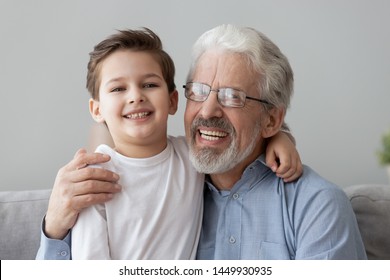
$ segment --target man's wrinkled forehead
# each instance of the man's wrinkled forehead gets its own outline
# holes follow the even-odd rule
[[[243,54],[217,50],[212,50],[204,53],[200,57],[196,66],[192,77],[192,81],[204,83],[214,87],[231,87],[242,90],[249,90],[256,82],[254,73],[251,66],[250,68],[247,58]]]

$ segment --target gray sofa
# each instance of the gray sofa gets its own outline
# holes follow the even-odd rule
[[[39,245],[41,220],[47,208],[47,205],[51,190],[37,190],[31,191],[0,192],[0,260],[34,259]],[[359,185],[349,187],[344,189],[350,199],[352,205],[356,215],[359,226],[366,248],[367,254],[369,259],[390,259],[390,186],[384,185]]]
[[[43,217],[46,211],[51,190],[20,191],[0,192],[0,260],[34,259],[39,246],[40,234],[40,225]]]

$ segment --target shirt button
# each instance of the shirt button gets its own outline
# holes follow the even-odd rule
[[[239,194],[238,193],[234,193],[233,195],[233,199],[235,199],[235,200],[239,198]]]
[[[236,240],[234,236],[230,236],[229,241],[229,243],[233,244],[237,241]]]
[[[63,257],[67,256],[67,252],[66,251],[62,251],[61,250],[60,255]]]

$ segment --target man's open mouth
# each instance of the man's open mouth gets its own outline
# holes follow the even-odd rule
[[[226,132],[218,131],[200,130],[199,131],[201,138],[202,138],[209,141],[215,141],[225,137],[228,135]]]

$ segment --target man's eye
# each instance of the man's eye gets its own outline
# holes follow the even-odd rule
[[[226,90],[225,93],[225,97],[229,99],[238,99],[240,98],[238,94],[233,90]]]

